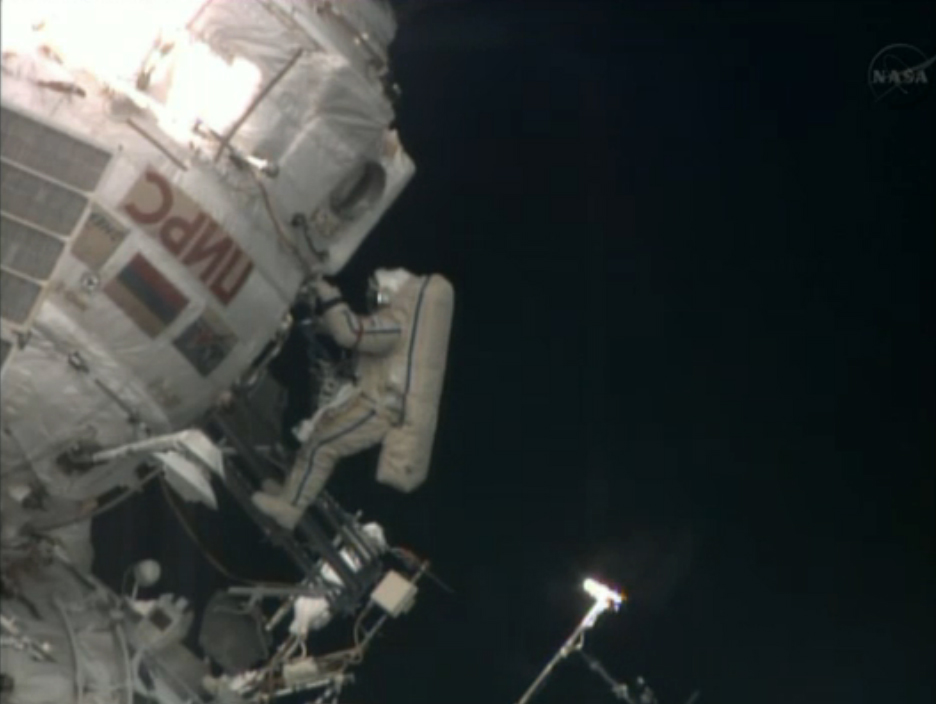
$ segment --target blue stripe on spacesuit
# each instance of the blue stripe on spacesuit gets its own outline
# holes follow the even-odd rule
[[[310,476],[311,472],[317,452],[323,447],[329,443],[341,438],[359,428],[376,415],[376,410],[370,410],[363,418],[359,419],[350,425],[321,440],[311,452],[301,481],[292,502],[293,506],[297,504]]]
[[[350,330],[356,335],[360,333],[359,322],[356,317],[351,314],[347,309],[343,311],[347,323]]]
[[[360,321],[353,316],[348,310],[344,311],[348,326],[353,333],[357,335],[374,334],[388,334],[401,332],[400,326],[384,327],[378,327],[368,328],[365,324],[362,331],[360,325]]]
[[[414,350],[414,345],[419,323],[419,318],[426,290],[432,277],[427,277],[422,284],[418,296],[416,307],[414,313],[408,352],[407,367],[407,373],[404,387],[402,419],[405,419],[406,400],[409,392],[412,376],[412,370]]]

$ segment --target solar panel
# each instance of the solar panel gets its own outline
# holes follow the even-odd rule
[[[5,267],[33,278],[44,280],[50,276],[64,247],[63,241],[22,223],[0,215],[0,262]]]
[[[16,275],[5,270],[0,270],[0,317],[14,323],[21,324],[26,321],[41,290],[41,286],[34,282]]]
[[[90,192],[96,189],[112,156],[104,150],[12,110],[3,107],[0,119],[0,156],[23,165],[36,172],[50,176],[59,181],[80,190]]]
[[[83,213],[87,200],[85,196],[35,175],[6,162],[0,162],[0,201],[3,211],[57,234],[66,235],[71,233]]]

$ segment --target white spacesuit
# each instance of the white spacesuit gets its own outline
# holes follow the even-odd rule
[[[428,469],[442,387],[454,299],[451,285],[441,276],[418,277],[402,269],[376,271],[371,281],[373,312],[366,316],[356,316],[342,299],[339,290],[321,279],[315,284],[325,328],[338,344],[356,352],[355,381],[343,387],[332,401],[307,422],[302,446],[283,489],[275,493],[259,492],[252,497],[255,505],[289,531],[295,527],[307,506],[318,497],[340,459],[383,443],[376,479],[407,493],[423,483]]]

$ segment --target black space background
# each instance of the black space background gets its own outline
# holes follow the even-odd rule
[[[360,293],[370,269],[384,264],[445,273],[454,282],[459,300],[433,475],[421,492],[403,497],[372,483],[374,454],[349,462],[332,487],[342,503],[384,523],[392,539],[430,557],[457,596],[426,588],[415,611],[386,631],[344,701],[377,704],[514,702],[589,605],[579,583],[590,574],[623,584],[632,598],[628,612],[601,620],[588,645],[619,677],[647,676],[665,704],[680,704],[698,686],[702,704],[932,702],[934,649],[933,477],[936,467],[933,322],[935,85],[924,103],[902,110],[873,102],[865,79],[869,60],[885,45],[902,41],[936,53],[936,7],[931,3],[661,3],[621,2],[412,2],[395,47],[395,70],[403,91],[397,126],[420,171],[341,278],[343,286]],[[136,558],[154,556],[173,572],[161,586],[203,601],[224,583],[198,555],[158,497],[153,492],[105,517],[97,527],[100,568],[112,581]],[[259,579],[292,573],[228,505],[221,516],[200,516],[200,531],[230,566]],[[558,673],[539,701],[596,703],[614,700],[575,660]]]

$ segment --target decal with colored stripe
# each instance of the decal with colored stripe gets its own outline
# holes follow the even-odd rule
[[[129,191],[121,205],[121,211],[164,247],[168,252],[188,270],[189,274],[200,281],[221,305],[227,306],[234,300],[249,278],[254,268],[253,263],[234,238],[203,210],[201,206],[154,169],[148,169]]]
[[[188,299],[157,269],[143,255],[137,254],[121,272],[104,287],[104,291],[108,297],[150,337],[156,337],[174,321],[189,303]]]
[[[223,362],[237,343],[237,338],[214,311],[206,309],[203,314],[190,325],[173,343],[176,348],[195,368],[203,376],[208,376]]]

